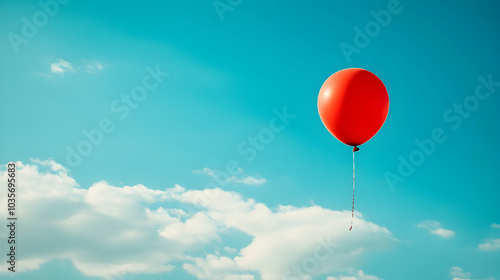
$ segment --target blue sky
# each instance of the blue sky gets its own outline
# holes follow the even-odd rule
[[[498,46],[500,36],[497,1],[237,1],[62,1],[4,1],[0,2],[0,76],[1,162],[18,161],[21,193],[19,239],[19,279],[323,279],[500,279],[500,212],[497,165],[499,157],[500,80]],[[316,105],[318,92],[326,77],[349,66],[367,69],[379,76],[389,90],[390,110],[385,125],[357,154],[356,219],[353,232],[348,232],[351,202],[351,149],[331,136],[320,121]],[[313,256],[318,240],[330,236],[337,245],[323,262]],[[68,150],[87,149],[85,132],[97,131],[101,133],[78,163],[68,160]],[[223,187],[204,204],[192,198],[213,187]],[[283,276],[294,264],[311,271],[302,275]],[[214,176],[224,176],[229,162],[235,171],[222,186]],[[433,147],[427,154],[415,143],[424,141]],[[413,172],[400,172],[400,165],[408,160]],[[357,51],[346,53],[341,46],[348,45]],[[101,236],[126,236],[116,241]],[[103,234],[94,237],[96,227]],[[256,137],[258,144],[249,144]]]

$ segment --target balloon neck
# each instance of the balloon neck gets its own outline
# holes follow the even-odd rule
[[[356,146],[353,147],[353,152],[355,152],[359,151],[359,148]]]

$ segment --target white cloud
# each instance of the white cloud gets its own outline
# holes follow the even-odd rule
[[[51,63],[50,68],[53,73],[57,73],[61,74],[65,72],[69,72],[73,73],[78,71],[80,69],[72,64],[62,59],[59,59],[57,62]]]
[[[467,272],[464,272],[462,268],[460,267],[452,267],[450,270],[450,276],[452,279],[453,280],[470,280],[471,274]]]
[[[29,164],[17,163],[20,181],[19,196],[23,198],[17,214],[23,218],[23,229],[18,234],[24,245],[19,248],[21,271],[39,269],[40,265],[55,259],[68,259],[85,275],[110,279],[122,274],[165,273],[172,271],[174,262],[181,262],[184,270],[200,279],[249,280],[260,274],[260,279],[267,280],[281,279],[284,274],[293,275],[299,272],[306,280],[315,275],[346,272],[346,267],[356,267],[365,253],[384,249],[395,241],[387,229],[364,220],[360,213],[356,213],[354,231],[348,231],[350,212],[329,210],[318,206],[306,207],[281,206],[275,210],[253,200],[243,198],[240,194],[219,189],[187,190],[178,185],[164,190],[154,190],[142,185],[116,187],[104,181],[95,183],[87,189],[79,186],[66,169],[52,160],[33,159]],[[235,231],[247,235],[250,241],[241,248],[228,247],[224,236]],[[0,180],[6,181],[7,175],[3,167],[0,172]],[[213,251],[215,247],[224,248],[223,252],[231,257]],[[5,264],[0,264],[0,273],[6,271]],[[5,201],[0,200],[0,209],[6,208]],[[0,219],[5,219],[5,212],[0,212]]]
[[[328,280],[381,280],[381,279],[375,276],[366,274],[361,270],[360,270],[356,273],[351,273],[351,275],[345,276],[346,275],[340,276],[335,276],[337,277],[330,276],[325,279]]]
[[[491,251],[489,252],[499,251],[500,249],[500,238],[489,238],[491,239],[487,239],[482,243],[478,245],[478,249],[481,251]],[[496,229],[500,229],[500,224],[493,223],[492,222],[491,227]]]
[[[464,270],[460,267],[455,266],[450,269],[450,273],[449,275],[452,280],[472,280],[471,275],[471,273],[463,271]],[[484,280],[495,280],[495,278],[491,277],[488,278]]]
[[[23,246],[19,247],[20,262],[19,271],[38,269],[40,265],[54,259],[70,259],[77,269],[87,276],[95,276],[110,279],[115,275],[125,273],[159,273],[172,271],[173,267],[170,262],[184,259],[186,253],[194,244],[187,244],[165,238],[159,234],[159,230],[168,225],[183,224],[180,218],[176,217],[161,209],[148,211],[145,205],[165,200],[181,190],[179,186],[165,191],[152,190],[140,185],[120,188],[101,182],[94,184],[88,189],[79,188],[75,180],[68,176],[68,170],[61,170],[59,165],[52,161],[33,160],[33,164],[18,164],[17,177],[22,178],[19,182],[18,195],[23,198],[17,213],[23,219],[23,230],[18,232],[18,239],[23,241]],[[6,181],[7,174],[3,169],[0,173],[1,180]],[[0,266],[0,272],[7,271],[3,262]],[[2,209],[6,207],[3,200],[0,202]],[[5,220],[5,212],[0,213],[1,218]],[[189,233],[185,238],[193,238]],[[47,171],[40,171],[46,167]]]
[[[485,242],[478,245],[478,249],[482,251],[499,251],[500,249],[500,238],[493,238],[491,239],[487,239]]]
[[[419,228],[424,228],[428,230],[432,234],[440,236],[444,238],[450,238],[454,236],[455,234],[456,233],[452,230],[442,228],[441,224],[437,221],[431,221],[427,220],[427,221],[420,222],[417,226]]]
[[[217,235],[218,228],[217,224],[212,221],[204,212],[199,212],[195,214],[184,223],[173,223],[166,226],[159,232],[161,236],[174,241],[179,241],[184,243],[193,244],[199,242],[207,243],[215,239],[219,238],[218,233]]]
[[[230,183],[241,183],[247,185],[260,185],[268,181],[266,179],[259,176],[254,177],[249,175],[244,174],[243,168],[239,168],[231,177],[228,172],[215,170],[206,167],[198,170],[193,170],[194,173],[199,174],[204,174],[208,176],[217,182],[219,186],[224,185]]]

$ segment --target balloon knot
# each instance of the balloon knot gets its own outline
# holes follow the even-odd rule
[[[359,151],[359,148],[356,146],[353,147],[353,152]]]

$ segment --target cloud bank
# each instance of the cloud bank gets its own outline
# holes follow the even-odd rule
[[[360,213],[356,213],[355,230],[348,232],[350,212],[330,210],[317,206],[306,207],[280,206],[272,209],[266,205],[244,197],[238,193],[220,189],[188,190],[178,185],[162,190],[151,189],[143,185],[116,187],[104,181],[97,182],[86,188],[79,186],[66,169],[52,160],[34,160],[28,164],[17,163],[19,183],[18,191],[22,201],[19,205],[18,214],[23,220],[23,227],[18,234],[23,243],[19,248],[19,271],[39,269],[41,265],[55,259],[69,259],[82,274],[113,280],[118,275],[148,273],[168,273],[174,269],[174,263],[183,265],[178,268],[200,279],[262,279],[266,280],[283,279],[309,279],[313,276],[346,272],[348,268],[357,267],[365,254],[381,250],[391,245],[395,240],[387,229],[365,220]],[[238,248],[231,247],[226,238],[235,232],[249,236],[248,243]],[[363,279],[378,279],[359,273],[354,276]],[[0,173],[1,180],[7,180],[4,167]]]

